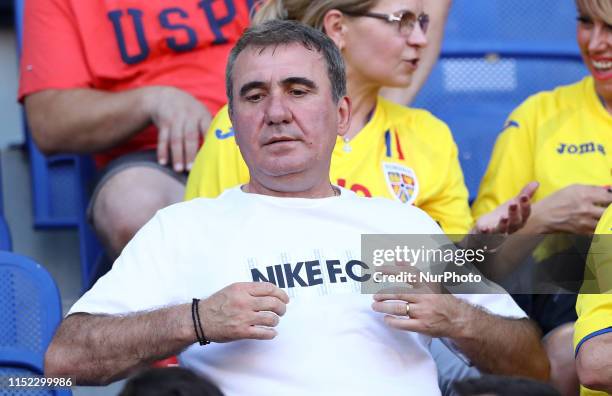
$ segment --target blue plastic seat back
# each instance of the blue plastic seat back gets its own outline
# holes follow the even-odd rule
[[[46,157],[40,152],[31,139],[29,139],[30,164],[31,168],[34,225],[38,228],[62,228],[78,226],[78,212],[79,208],[78,193],[81,184],[78,175],[78,157],[74,155],[61,155]]]
[[[9,228],[7,223],[3,216],[4,215],[0,215],[0,251],[12,251],[12,241]]]
[[[58,289],[50,274],[39,264],[28,258],[10,252],[0,252],[0,318],[0,356],[11,356],[17,351],[23,352],[25,357],[39,357],[38,366],[42,368],[42,357],[61,319],[61,303]]]
[[[79,177],[79,170],[81,157],[76,155],[64,155],[44,156],[32,140],[24,113],[22,119],[30,160],[32,183],[32,196],[34,225],[41,228],[68,227],[78,227],[78,211],[80,210],[79,191],[81,187],[81,181]],[[15,23],[17,34],[17,44],[18,54],[21,55],[23,34],[24,0],[15,0],[14,6],[15,12]]]
[[[533,42],[555,42],[560,45],[565,45],[569,42],[575,42],[575,19],[577,15],[574,0],[478,0],[454,0],[452,6],[446,26],[445,41],[462,41],[474,43],[488,42],[510,44],[514,42],[518,43]]]
[[[477,195],[479,184],[488,164],[494,143],[510,112],[528,97],[538,92],[578,81],[589,73],[581,62],[575,38],[575,10],[573,0],[541,0],[536,2],[529,0],[510,1],[504,0],[455,0],[451,9],[441,56],[427,82],[415,100],[414,106],[427,109],[450,126],[459,149],[459,156],[471,202]]]
[[[41,265],[26,257],[7,252],[0,252],[0,319],[0,376],[25,376],[42,375],[44,354],[61,319],[61,302],[59,292],[55,283],[51,276]],[[0,395],[71,395],[70,390],[52,389],[16,389],[0,388]]]
[[[25,115],[22,111],[22,118],[30,159],[32,186],[32,193],[34,226],[38,228],[55,228],[78,227],[82,286],[84,292],[91,286],[100,272],[98,266],[102,252],[102,248],[86,218],[86,210],[89,197],[90,185],[94,179],[95,171],[91,157],[74,155],[61,155],[47,156],[43,155],[32,140]],[[14,5],[18,53],[21,54],[23,35],[23,25],[25,0],[15,0]]]
[[[0,251],[8,251],[12,250],[12,242],[9,228],[4,216],[4,209],[3,198],[4,200],[3,191],[2,173],[1,158],[0,161]]]

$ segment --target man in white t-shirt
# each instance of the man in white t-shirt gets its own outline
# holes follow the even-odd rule
[[[217,383],[226,395],[398,394],[408,392],[421,395],[438,395],[436,366],[427,348],[432,337],[447,337],[472,363],[489,372],[547,378],[549,365],[534,327],[509,296],[496,294],[455,297],[449,294],[376,294],[372,296],[361,293],[365,265],[360,259],[362,234],[441,234],[439,226],[421,210],[383,199],[365,199],[329,183],[329,165],[336,137],[348,131],[351,103],[346,96],[345,73],[340,51],[324,34],[293,22],[272,21],[247,31],[232,51],[227,70],[227,90],[236,138],[252,177],[248,184],[229,190],[216,199],[196,199],[161,210],[129,243],[111,270],[73,306],[46,352],[45,367],[47,375],[76,377],[78,383],[103,383],[118,379],[156,360],[178,353],[180,362]]]

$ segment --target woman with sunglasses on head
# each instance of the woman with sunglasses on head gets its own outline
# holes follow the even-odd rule
[[[323,30],[340,48],[346,63],[348,93],[352,103],[352,122],[348,133],[337,141],[332,157],[331,182],[367,197],[383,197],[418,206],[436,220],[447,234],[467,234],[474,225],[468,203],[468,194],[458,159],[457,148],[447,126],[428,112],[396,104],[378,95],[383,87],[407,88],[411,84],[427,42],[429,19],[420,0],[283,0],[266,1],[254,16],[254,24],[273,19],[293,19]],[[186,200],[198,197],[215,197],[226,189],[249,181],[248,170],[237,148],[228,114],[225,108],[215,118],[193,166],[186,189]],[[530,185],[523,192],[480,221],[473,231],[511,232],[520,227],[528,215],[530,196],[536,186]],[[449,363],[462,363],[443,347],[437,344],[433,354],[438,356],[444,380],[472,373],[466,365]]]
[[[581,56],[591,75],[576,83],[533,95],[511,113],[503,133],[499,136],[473,208],[474,217],[482,215],[514,195],[527,180],[540,181],[540,187],[534,197],[533,211],[521,233],[532,234],[566,234],[547,236],[536,248],[533,255],[539,268],[554,266],[565,270],[577,261],[566,258],[579,257],[572,249],[572,234],[592,234],[606,207],[612,203],[612,91],[612,0],[576,0],[578,14],[576,35]],[[551,377],[567,395],[577,392],[577,380],[574,364],[575,351],[570,347],[576,313],[574,309],[575,294],[522,296],[524,309],[537,320],[545,335],[545,344],[551,357]],[[605,364],[612,365],[612,357]],[[536,243],[539,238],[528,238]]]

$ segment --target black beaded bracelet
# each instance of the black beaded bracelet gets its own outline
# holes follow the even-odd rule
[[[195,298],[192,301],[192,318],[197,339],[200,345],[207,345],[211,342],[205,337],[199,313],[199,299]]]

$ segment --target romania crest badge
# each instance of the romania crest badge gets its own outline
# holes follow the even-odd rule
[[[393,163],[383,163],[383,170],[389,190],[396,199],[403,203],[412,204],[416,199],[418,192],[418,181],[413,170],[405,166]]]

